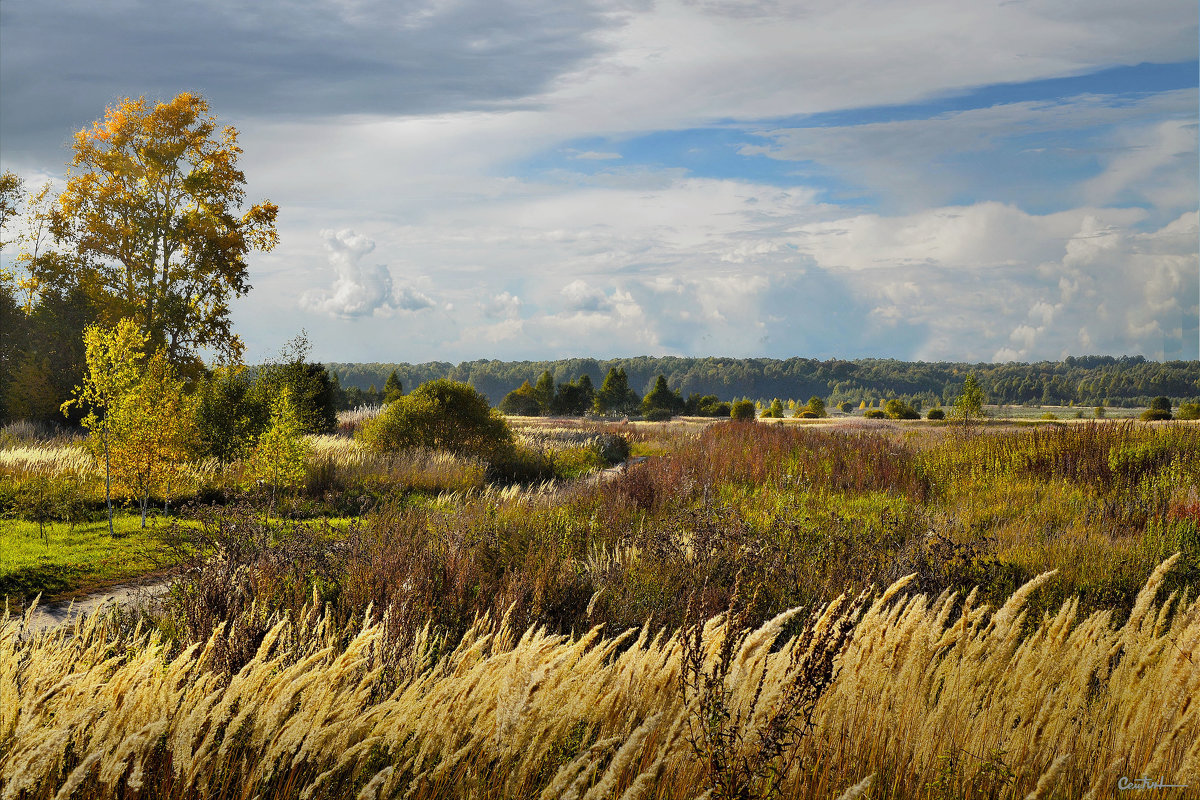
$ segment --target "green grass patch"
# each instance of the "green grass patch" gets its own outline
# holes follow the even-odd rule
[[[7,520],[0,524],[0,595],[23,601],[42,593],[44,599],[69,594],[85,592],[145,575],[166,567],[166,553],[155,532],[154,524],[163,525],[161,521],[151,520],[145,530],[140,529],[140,517],[131,513],[114,517],[114,536],[109,534],[107,520],[69,525],[65,523],[49,523],[41,527],[35,522]]]

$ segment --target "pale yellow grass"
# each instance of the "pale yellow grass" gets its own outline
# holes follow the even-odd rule
[[[19,478],[39,475],[49,477],[64,475],[88,476],[96,473],[97,468],[94,459],[82,444],[65,445],[17,446],[0,450],[0,473]]]
[[[417,665],[398,677],[388,673],[386,623],[367,625],[342,649],[315,615],[274,625],[252,662],[229,680],[217,677],[210,664],[219,636],[172,659],[154,634],[120,635],[94,618],[69,630],[33,633],[16,617],[0,623],[0,797],[117,797],[125,786],[155,797],[253,797],[692,798],[710,788],[687,740],[695,709],[679,693],[679,641],[644,630],[606,638],[598,629],[573,638],[530,629],[516,638],[503,623],[478,622],[453,649],[424,634],[400,662]],[[1200,787],[1200,604],[1185,596],[1154,602],[1169,561],[1151,576],[1127,622],[1115,625],[1107,612],[1077,619],[1074,602],[1030,626],[1024,623],[1025,602],[1049,576],[1038,577],[995,613],[953,596],[905,596],[901,581],[862,613],[836,679],[816,709],[815,726],[780,788],[782,797],[968,797],[984,786],[996,798],[1113,796],[1120,777],[1151,776]],[[751,708],[757,675],[764,674],[763,706],[780,693],[797,640],[775,641],[792,616],[789,611],[747,636],[727,683],[733,710]],[[704,639],[711,660],[725,632],[721,619],[707,624]],[[746,724],[761,724],[765,707]]]
[[[465,491],[484,486],[486,466],[481,460],[457,455],[449,452],[420,448],[414,448],[387,454],[375,454],[355,439],[331,435],[307,436],[311,448],[309,464],[331,463],[348,481],[382,479],[393,484],[417,489],[434,490]]]

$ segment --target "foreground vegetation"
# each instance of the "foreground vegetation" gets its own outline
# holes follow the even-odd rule
[[[251,659],[230,676],[220,658],[235,635],[225,627],[174,656],[158,633],[122,633],[94,618],[69,630],[28,635],[15,617],[0,626],[0,775],[5,797],[397,797],[546,798],[835,797],[993,798],[1111,796],[1124,778],[1166,775],[1177,785],[1200,779],[1200,671],[1191,655],[1200,641],[1200,604],[1179,594],[1155,603],[1169,560],[1153,573],[1123,625],[1103,611],[1082,618],[1071,601],[1051,615],[1030,619],[1026,602],[1051,576],[1037,577],[994,612],[956,593],[910,594],[906,579],[864,603],[837,599],[798,627],[794,610],[747,631],[737,611],[672,637],[641,631],[556,635],[537,627],[514,633],[507,619],[479,619],[455,642],[426,630],[402,644],[389,634],[392,616],[339,630],[314,602],[294,618],[273,620]]]

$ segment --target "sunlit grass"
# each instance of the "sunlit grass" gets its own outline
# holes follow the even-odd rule
[[[107,519],[70,525],[53,521],[41,526],[35,522],[8,520],[0,522],[0,595],[29,599],[40,592],[50,596],[71,592],[79,592],[137,577],[164,567],[168,562],[162,545],[155,535],[157,520],[152,517],[147,530],[141,529],[139,515],[123,513],[114,517],[114,535],[110,536]]]

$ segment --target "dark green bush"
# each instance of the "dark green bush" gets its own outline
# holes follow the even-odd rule
[[[927,419],[932,420],[944,420],[945,416],[944,409],[937,407],[929,410],[927,414]]]
[[[512,457],[515,463],[525,463],[527,458],[510,453],[515,445],[513,435],[501,414],[491,409],[486,398],[468,384],[441,379],[423,384],[411,393],[389,404],[382,414],[365,426],[359,433],[361,440],[372,450],[384,453],[403,448],[424,447],[482,459],[496,463]]]
[[[754,403],[749,400],[743,400],[732,403],[730,415],[733,420],[740,421],[753,421],[756,417],[756,409]]]
[[[903,419],[907,420],[920,418],[920,414],[913,408],[909,405],[898,399],[891,399],[885,404],[884,413],[888,418],[895,419]]]

